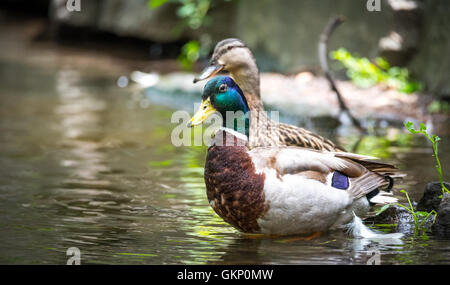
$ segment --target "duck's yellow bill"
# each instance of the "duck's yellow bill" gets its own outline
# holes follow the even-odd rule
[[[195,126],[201,124],[210,116],[217,111],[212,105],[210,101],[210,98],[208,98],[204,101],[202,100],[199,110],[196,112],[189,122],[187,126],[190,127]]]

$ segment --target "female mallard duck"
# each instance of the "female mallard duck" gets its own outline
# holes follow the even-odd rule
[[[294,146],[260,147],[248,148],[248,138],[252,131],[249,126],[249,106],[242,90],[230,77],[219,76],[212,79],[205,85],[200,108],[190,121],[189,126],[199,125],[216,111],[223,116],[223,125],[215,134],[207,153],[204,176],[209,203],[218,215],[239,230],[246,233],[260,233],[280,235],[297,234],[306,234],[325,231],[348,223],[353,219],[353,215],[363,215],[369,210],[367,194],[382,187],[391,187],[391,181],[385,174],[397,169],[391,165],[369,161],[368,157],[350,153],[324,152]],[[226,123],[232,114],[231,129]]]
[[[333,151],[345,151],[344,149],[336,145],[329,140],[302,128],[288,124],[276,123],[269,119],[266,114],[260,96],[260,83],[258,67],[251,51],[240,39],[225,39],[217,44],[214,50],[210,63],[204,70],[198,78],[194,79],[194,83],[211,77],[222,71],[228,71],[243,91],[248,103],[250,110],[258,116],[257,119],[253,114],[253,119],[250,126],[251,132],[249,146],[280,146],[287,145],[298,146],[320,150]]]

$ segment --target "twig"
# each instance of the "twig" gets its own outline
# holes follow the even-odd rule
[[[366,131],[362,126],[358,120],[352,115],[343,98],[335,83],[329,70],[328,63],[328,57],[327,46],[328,40],[332,33],[344,20],[344,16],[335,16],[330,20],[321,35],[318,48],[318,52],[320,64],[322,70],[330,84],[331,89],[334,91],[337,96],[338,101],[341,112],[346,112],[350,118],[353,124],[360,132],[365,133]]]

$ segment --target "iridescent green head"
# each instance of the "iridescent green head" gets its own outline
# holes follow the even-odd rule
[[[249,107],[241,89],[230,77],[224,76],[217,76],[207,82],[204,88],[201,105],[198,111],[192,118],[190,122],[190,126],[198,125],[205,121],[209,116],[216,112],[221,114],[223,121],[223,126],[229,128],[233,129],[248,136],[249,114]]]

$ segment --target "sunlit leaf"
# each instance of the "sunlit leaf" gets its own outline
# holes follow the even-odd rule
[[[408,121],[405,125],[405,126],[407,129],[409,131],[414,134],[416,134],[419,132],[415,130],[414,127],[413,123],[410,121]]]
[[[149,0],[148,3],[148,7],[151,9],[156,9],[158,8],[167,2],[171,0]]]
[[[425,132],[427,129],[425,124],[423,123],[421,123],[420,126],[420,132]]]
[[[385,205],[379,209],[375,215],[379,215],[380,214],[386,210],[392,205],[389,204],[387,204]]]
[[[173,162],[171,161],[173,160],[166,160],[162,161],[152,161],[148,162],[148,165],[152,167],[164,167],[171,166]]]
[[[377,58],[374,60],[375,64],[371,62],[368,58],[352,56],[348,51],[343,48],[339,48],[339,49],[330,53],[330,57],[342,63],[347,70],[347,75],[356,86],[363,88],[367,88],[379,83],[382,83],[401,92],[410,93],[422,90],[422,84],[409,78],[409,71],[405,68],[395,67],[391,67],[385,59],[381,58]]]

